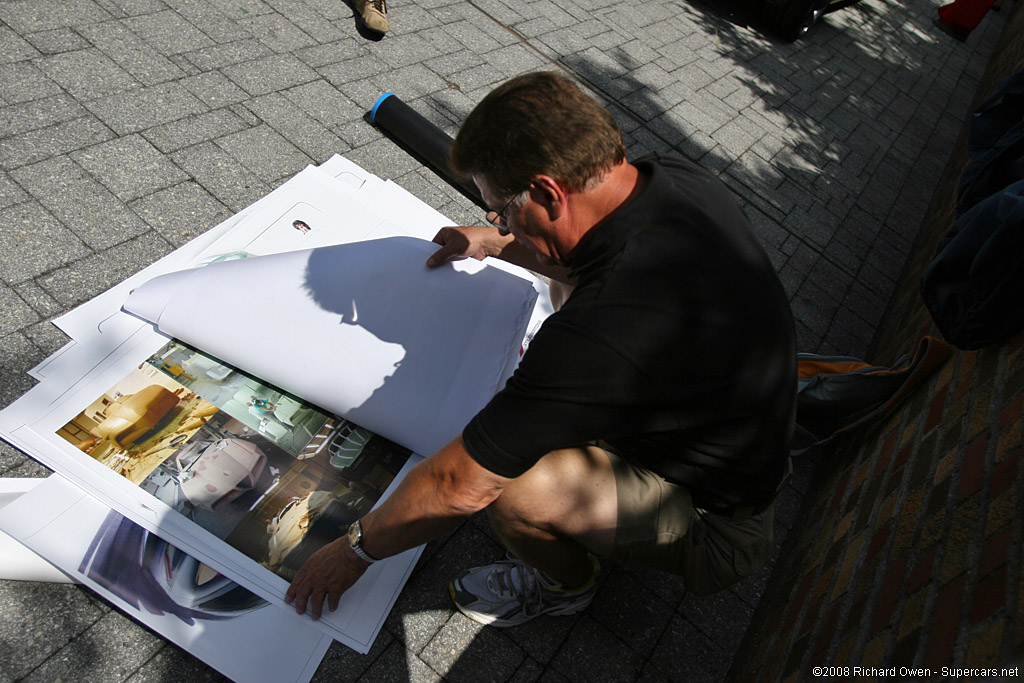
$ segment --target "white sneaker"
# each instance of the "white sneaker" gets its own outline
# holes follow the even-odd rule
[[[599,565],[597,559],[590,555],[593,566],[592,577],[581,589],[567,590],[559,583],[542,572],[516,559],[509,560],[467,570],[451,581],[449,587],[453,601],[461,612],[478,623],[500,627],[516,626],[542,614],[569,615],[582,611],[590,604],[596,592]]]

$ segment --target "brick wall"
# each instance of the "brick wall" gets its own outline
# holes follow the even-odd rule
[[[891,416],[810,456],[820,461],[815,478],[729,675],[732,680],[813,680],[815,666],[885,668],[929,668],[932,679],[941,676],[943,667],[1024,667],[1024,574],[1021,570],[1024,516],[1024,467],[1020,466],[1024,416],[1024,333],[1007,342],[975,352],[954,351],[946,363]],[[914,255],[908,263],[874,343],[870,360],[887,364],[911,350],[922,333],[939,336],[920,300],[918,279],[951,221],[957,179],[966,162],[966,124],[957,141],[951,141],[951,158],[924,221]],[[1002,9],[1013,13],[979,87],[977,102],[993,91],[999,78],[1016,71],[1024,60],[1024,1]]]

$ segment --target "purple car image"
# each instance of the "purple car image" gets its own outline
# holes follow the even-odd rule
[[[261,598],[115,512],[111,511],[90,544],[79,566],[81,572],[132,605],[158,615],[171,614],[191,625],[198,619],[224,619],[259,608],[267,603]]]

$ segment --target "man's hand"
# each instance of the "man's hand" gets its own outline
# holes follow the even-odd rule
[[[492,473],[477,463],[468,452],[460,435],[439,451],[414,466],[391,495],[361,520],[364,543],[371,542],[367,551],[373,557],[387,558],[427,542],[455,528],[462,520],[492,503],[511,480]],[[309,610],[314,620],[321,617],[325,598],[331,612],[337,608],[341,595],[352,586],[370,565],[358,557],[349,545],[347,536],[342,536],[311,555],[295,576],[285,596],[286,601],[294,604],[299,615]]]
[[[505,247],[515,240],[511,235],[502,235],[495,227],[481,226],[443,227],[432,240],[442,246],[427,259],[427,267],[436,268],[452,260],[470,257],[481,261],[488,256],[499,256]]]
[[[554,264],[549,258],[539,259],[537,253],[517,242],[511,234],[503,235],[496,227],[480,226],[443,227],[432,240],[442,246],[430,256],[426,263],[429,268],[436,268],[452,260],[470,257],[481,260],[489,256],[497,258],[563,283],[574,284],[568,275],[568,268]]]
[[[345,535],[314,552],[293,579],[285,597],[286,602],[294,603],[298,614],[305,614],[308,605],[313,620],[318,620],[322,614],[324,601],[326,597],[329,610],[333,611],[337,608],[341,595],[351,587],[366,570],[369,564],[356,556],[349,546]]]

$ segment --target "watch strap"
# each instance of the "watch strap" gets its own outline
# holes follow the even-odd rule
[[[356,528],[356,534],[349,533],[349,544],[354,553],[361,559],[368,563],[374,563],[380,560],[369,555],[362,547],[362,530],[360,520],[356,520],[349,528]]]

